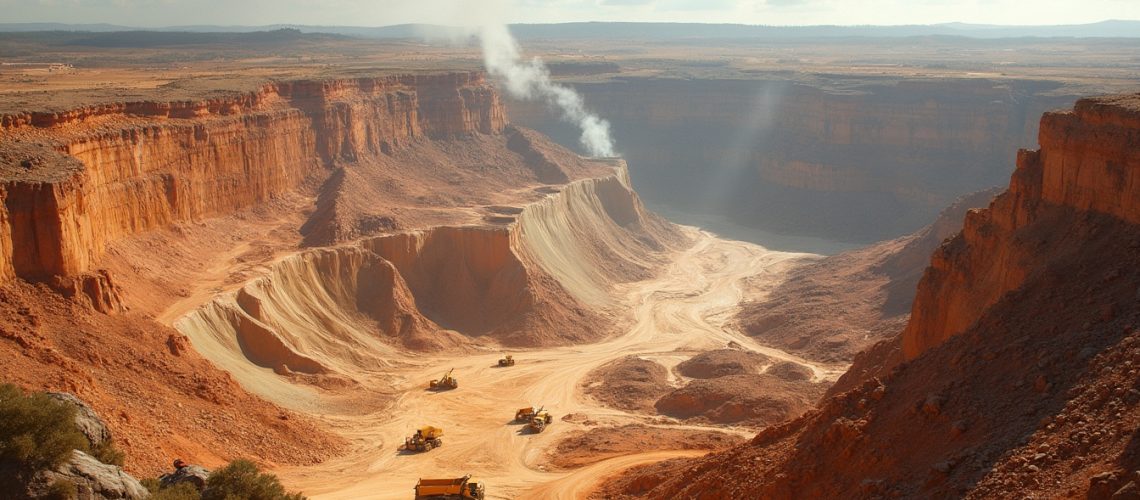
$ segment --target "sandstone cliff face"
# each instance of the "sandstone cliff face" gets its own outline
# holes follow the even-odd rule
[[[980,80],[902,81],[866,79],[855,82],[819,76],[809,83],[769,80],[674,80],[635,78],[575,85],[611,124],[638,188],[647,200],[679,209],[727,216],[741,224],[789,233],[865,242],[897,237],[918,230],[961,194],[1006,183],[1015,149],[1032,145],[1041,112],[1071,103],[1073,98],[1046,94],[1057,86],[1046,82]],[[565,144],[576,144],[576,132],[556,122],[540,105],[510,102],[514,122],[537,129]]]
[[[1028,246],[1020,234],[1040,219],[1039,211],[1045,208],[1060,207],[1077,211],[1093,211],[1110,215],[1131,223],[1140,223],[1140,191],[1133,179],[1140,166],[1140,112],[1126,104],[1138,100],[1135,96],[1079,100],[1072,111],[1046,113],[1041,120],[1039,151],[1020,151],[1009,190],[997,198],[988,209],[968,212],[962,233],[936,251],[918,287],[911,320],[902,336],[903,355],[912,359],[968,327],[1004,294],[1019,287],[1030,272],[1042,262],[1041,249]]]
[[[265,201],[297,187],[307,176],[324,175],[324,167],[338,160],[352,160],[361,155],[389,152],[420,137],[437,138],[502,132],[507,120],[497,95],[480,74],[460,73],[441,75],[413,75],[342,80],[277,82],[264,85],[255,91],[192,102],[111,103],[62,112],[33,112],[4,116],[0,122],[0,146],[11,152],[1,159],[3,209],[0,220],[0,276],[40,280],[53,275],[73,275],[93,268],[107,243],[122,237],[175,223],[224,214]]]

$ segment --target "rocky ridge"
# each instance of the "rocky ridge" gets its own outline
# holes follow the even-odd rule
[[[665,463],[632,471],[603,488],[610,498],[638,497],[665,498],[705,496],[783,498],[842,496],[860,498],[912,496],[997,498],[1035,496],[1129,497],[1136,488],[1134,473],[1140,466],[1133,430],[1140,421],[1140,397],[1130,388],[1135,378],[1138,315],[1135,310],[1140,229],[1130,209],[1140,197],[1126,181],[1140,166],[1134,153],[1140,143],[1140,95],[1081,99],[1072,111],[1048,113],[1042,118],[1040,151],[1022,151],[1008,190],[986,209],[969,212],[962,233],[941,245],[922,280],[902,343],[906,358],[821,403],[819,408],[791,422],[767,428],[745,446],[692,461]]]

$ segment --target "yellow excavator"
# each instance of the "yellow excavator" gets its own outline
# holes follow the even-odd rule
[[[403,450],[423,452],[429,451],[434,448],[442,446],[442,439],[443,429],[431,426],[425,426],[417,430],[412,436],[406,438],[403,446]]]
[[[471,480],[471,474],[459,478],[451,479],[419,479],[415,488],[415,500],[485,500],[485,485],[481,482]]]
[[[452,376],[453,368],[445,373],[443,377],[438,380],[433,380],[429,382],[429,388],[434,389],[456,389],[458,385],[457,379]]]

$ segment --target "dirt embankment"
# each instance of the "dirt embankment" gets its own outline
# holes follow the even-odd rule
[[[705,379],[716,378],[733,375],[755,374],[760,372],[761,368],[772,363],[770,358],[758,353],[733,349],[724,349],[720,350],[709,351],[690,358],[678,364],[676,368],[677,372],[686,377],[698,379]]]
[[[723,349],[705,352],[679,363],[676,368],[677,373],[692,380],[670,383],[667,369],[658,363],[635,357],[628,357],[604,366],[590,373],[585,386],[585,393],[606,405],[627,411],[651,415],[662,415],[694,423],[745,425],[757,427],[773,424],[798,416],[811,407],[823,393],[826,384],[812,382],[813,374],[811,370],[796,363],[776,362],[758,353],[733,349]]]
[[[583,382],[584,392],[591,397],[607,406],[631,412],[651,414],[655,413],[654,404],[660,397],[674,388],[668,382],[668,370],[660,364],[634,356],[629,356],[609,363],[591,372]]]
[[[745,439],[736,435],[715,431],[657,427],[633,424],[616,427],[599,427],[581,432],[577,432],[561,440],[548,454],[548,462],[558,468],[576,468],[599,462],[612,457],[658,450],[720,450],[742,443]]]

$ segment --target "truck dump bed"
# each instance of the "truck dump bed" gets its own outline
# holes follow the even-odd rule
[[[470,477],[463,477],[452,479],[420,479],[417,484],[415,490],[417,496],[448,495],[455,495],[463,493],[463,489],[469,478]]]

